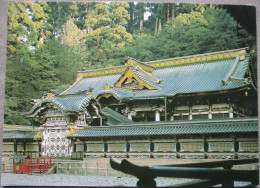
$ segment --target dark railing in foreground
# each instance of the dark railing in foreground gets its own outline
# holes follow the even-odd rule
[[[147,167],[149,166],[139,166],[131,163],[125,159],[121,161],[110,158],[110,164],[113,169],[121,171],[121,172],[135,176],[139,179],[136,186],[156,187],[156,182],[154,179],[157,177],[171,177],[180,178],[199,179],[201,180],[191,182],[186,184],[176,185],[177,187],[198,186],[211,186],[220,184],[224,187],[234,187],[234,181],[240,181],[251,182],[251,186],[255,186],[259,184],[259,177],[258,170],[232,170],[233,165],[237,165],[254,163],[258,163],[258,159],[252,159],[230,160],[218,161],[199,163],[182,164],[157,166]],[[223,169],[218,168],[222,167]]]

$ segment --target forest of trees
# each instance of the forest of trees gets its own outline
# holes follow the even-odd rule
[[[15,2],[9,1],[8,6],[8,25],[5,98],[4,123],[9,124],[20,124],[29,125],[36,122],[32,122],[19,113],[29,111],[32,106],[30,103],[31,99],[40,98],[44,92],[51,88],[58,93],[64,90],[74,82],[78,71],[104,67],[115,66],[124,64],[127,57],[129,56],[141,61],[146,61],[225,50],[245,47],[249,47],[255,62],[256,41],[255,36],[250,35],[221,5],[188,4],[129,2],[77,2]],[[150,17],[145,19],[148,12]]]

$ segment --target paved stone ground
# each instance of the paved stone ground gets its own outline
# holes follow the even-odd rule
[[[1,175],[1,186],[96,186],[100,187],[107,186],[109,187],[114,186],[127,186],[134,187],[136,186],[137,178],[133,177],[127,177],[105,176],[98,176],[90,175],[86,176],[74,175],[65,175],[61,174],[43,175],[37,174],[29,175],[25,174],[3,173]],[[193,181],[189,179],[165,178],[155,178],[158,187],[174,185],[191,181]],[[244,182],[235,182],[235,186],[244,186],[248,184]]]
[[[37,174],[29,175],[25,174],[3,173],[1,175],[1,186],[132,186],[130,187],[136,186],[137,178],[133,177],[127,177],[105,176],[97,176],[91,175],[87,176],[75,175],[65,175],[61,174],[43,175]],[[162,178],[156,178],[157,186],[166,186],[183,183],[187,182],[192,180],[184,179]]]

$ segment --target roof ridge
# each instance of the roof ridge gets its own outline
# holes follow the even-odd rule
[[[142,62],[143,63],[147,63],[151,64],[149,63],[164,61],[176,59],[181,59],[185,58],[198,57],[202,56],[215,55],[226,53],[229,53],[242,51],[246,51],[247,48],[237,48],[239,49],[235,49],[229,50],[219,51],[207,53],[198,54],[183,56],[176,57],[164,59],[150,61]]]
[[[236,49],[232,50],[222,51],[210,53],[200,54],[187,56],[171,58],[167,59],[158,60],[146,62],[143,62],[151,65],[155,68],[158,69],[168,67],[172,67],[182,65],[192,64],[209,61],[211,62],[219,60],[223,60],[233,58],[238,56],[239,54],[241,57],[241,59],[244,59],[246,55],[246,48],[239,48],[241,49]]]
[[[225,59],[233,57],[235,57],[239,54],[241,55],[245,55],[246,53],[247,48],[238,48],[240,49],[236,49],[221,51],[208,53],[185,56],[171,58],[158,60],[143,62],[138,62],[139,64],[148,66],[154,68],[162,68],[172,66],[174,66],[187,63],[195,63],[205,61],[213,61],[221,59]],[[104,68],[94,69],[86,71],[78,71],[78,75],[77,80],[73,85],[80,81],[81,78],[88,77],[104,76],[114,74],[121,74],[125,69],[125,65],[121,65],[121,66],[106,67]],[[74,88],[72,86],[65,91],[61,94],[68,93],[70,90],[70,88]]]

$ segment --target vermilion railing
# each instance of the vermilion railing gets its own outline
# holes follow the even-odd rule
[[[21,162],[17,163],[14,162],[13,165],[13,172],[19,173],[17,172],[24,173],[32,174],[32,172],[39,172],[44,174],[45,170],[47,170],[51,168],[51,158],[47,159],[46,158],[42,158],[36,157],[38,158],[24,158]]]

